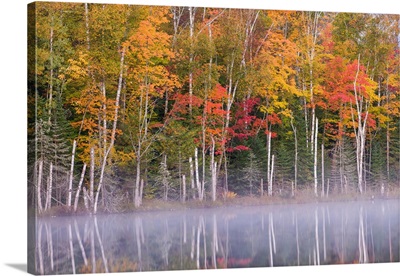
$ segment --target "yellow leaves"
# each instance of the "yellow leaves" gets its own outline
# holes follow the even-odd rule
[[[279,114],[285,117],[289,118],[293,118],[292,111],[286,108],[286,109],[283,110],[279,112]]]
[[[377,88],[378,84],[374,81],[369,78],[368,77],[367,82],[364,87],[365,87],[365,91],[368,96],[370,101],[373,102],[375,102],[379,100],[379,97],[375,92]]]
[[[67,76],[73,80],[76,80],[87,77],[88,61],[88,55],[81,52],[80,52],[77,59],[69,59],[68,61],[69,65],[65,73]]]
[[[113,154],[115,162],[116,162],[122,165],[129,165],[132,160],[135,160],[136,156],[134,152],[133,151],[129,152],[125,152],[124,150],[115,150],[115,154]]]

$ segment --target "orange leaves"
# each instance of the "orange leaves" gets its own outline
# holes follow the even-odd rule
[[[165,64],[170,59],[174,57],[174,54],[169,46],[171,42],[171,36],[160,29],[161,24],[166,22],[166,16],[168,9],[164,7],[153,7],[149,9],[149,15],[139,23],[137,30],[133,33],[125,44],[128,48],[128,53],[134,56],[138,64],[153,66],[151,65]]]
[[[132,91],[133,94],[139,95],[145,93],[157,98],[163,97],[166,90],[181,87],[177,76],[173,74],[168,66],[171,61],[175,56],[170,46],[171,42],[171,36],[162,30],[161,25],[167,21],[168,8],[164,7],[152,7],[147,10],[148,14],[146,18],[140,22],[138,27],[135,31],[124,44],[127,49],[128,76],[127,77],[136,87],[136,91]]]

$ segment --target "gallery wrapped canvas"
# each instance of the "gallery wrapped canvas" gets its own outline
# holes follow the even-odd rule
[[[400,15],[386,14],[254,9],[215,7],[56,2],[36,2],[28,5],[28,272],[40,275],[242,268],[400,262],[399,201],[400,185]]]

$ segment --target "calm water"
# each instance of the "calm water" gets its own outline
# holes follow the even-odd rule
[[[399,262],[400,241],[399,236],[399,200],[387,200],[385,201],[288,205],[278,206],[225,208],[171,212],[158,212],[39,219],[37,224],[36,267],[38,274],[59,274],[165,270],[187,269],[313,265],[348,263]]]

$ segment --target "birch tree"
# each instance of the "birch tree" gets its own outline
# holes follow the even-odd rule
[[[155,115],[154,110],[156,103],[164,95],[167,90],[171,90],[179,86],[178,80],[174,74],[168,71],[166,66],[174,55],[170,48],[171,38],[168,34],[161,30],[161,25],[167,22],[166,15],[169,11],[163,7],[152,7],[147,10],[147,15],[146,19],[141,21],[137,30],[128,40],[127,44],[128,60],[128,78],[129,84],[128,91],[128,99],[126,113],[126,118],[124,122],[125,130],[128,134],[130,144],[135,156],[136,176],[134,192],[134,203],[136,207],[140,207],[140,180],[142,175],[141,166],[142,161],[154,141],[164,126],[166,122],[160,124],[152,120]]]

